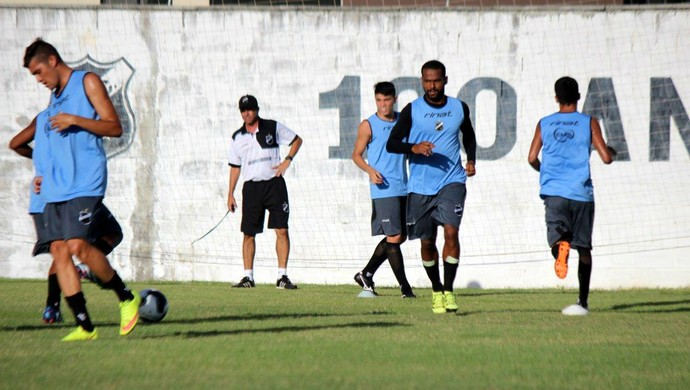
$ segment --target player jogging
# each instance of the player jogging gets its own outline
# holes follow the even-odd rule
[[[39,181],[42,162],[48,156],[39,156],[33,149],[30,144],[34,139],[36,126],[36,117],[28,126],[15,135],[9,143],[9,147],[21,156],[31,159],[34,164],[36,175],[32,181],[30,192],[29,213],[32,217],[37,235],[37,241],[32,252],[32,256],[37,256],[46,253],[50,253],[50,242],[46,242],[47,232],[43,216],[45,205],[40,193]],[[104,219],[105,225],[98,227],[94,235],[90,240],[97,249],[107,255],[122,241],[123,236],[121,227],[104,204],[103,212],[109,217]],[[50,324],[62,322],[62,315],[60,310],[61,292],[53,261],[48,272],[48,291],[45,308],[42,317],[43,322]],[[94,279],[84,264],[80,264],[77,268],[81,279],[88,278],[100,285],[100,281]]]
[[[98,335],[88,313],[78,273],[72,261],[73,255],[87,265],[99,280],[104,281],[103,287],[114,291],[120,302],[120,335],[128,335],[138,322],[138,309],[141,299],[137,293],[128,289],[102,253],[88,241],[107,216],[101,203],[107,186],[107,163],[102,141],[103,136],[118,137],[123,133],[119,119],[101,79],[93,73],[75,70],[66,65],[55,48],[39,38],[25,49],[24,64],[37,81],[52,91],[49,107],[36,116],[35,153],[48,156],[38,173],[41,178],[40,190],[46,205],[44,213],[47,235],[60,287],[73,313],[78,327],[61,340],[68,341],[95,340]]]
[[[441,62],[434,60],[425,63],[421,69],[421,82],[425,94],[406,106],[401,112],[399,120],[393,129],[387,144],[387,150],[392,153],[408,154],[409,172],[407,210],[408,232],[410,239],[421,238],[421,256],[424,268],[432,284],[432,312],[437,314],[457,311],[458,307],[453,289],[460,256],[459,229],[464,210],[467,177],[475,175],[476,138],[470,119],[468,106],[459,100],[445,95],[445,86],[448,80],[445,67]],[[444,270],[444,283],[441,282],[438,264],[439,252],[435,244],[438,226],[443,226],[444,244],[442,251]],[[459,137],[461,132],[467,159],[466,166],[463,170]]]
[[[393,110],[396,100],[395,86],[389,82],[380,82],[375,85],[374,90],[377,112],[361,122],[352,155],[353,162],[369,176],[372,205],[371,227],[373,235],[386,235],[379,243],[365,268],[354,276],[355,281],[364,289],[376,294],[373,275],[383,262],[388,259],[395,276],[400,286],[403,298],[414,298],[415,296],[405,274],[402,251],[399,246],[406,240],[405,221],[405,213],[407,189],[407,180],[406,161],[404,155],[388,153],[385,148],[391,130],[397,121],[399,114]],[[366,149],[368,164],[363,156]]]
[[[580,98],[578,84],[572,77],[562,77],[555,82],[555,99],[559,106],[559,111],[543,118],[538,122],[528,155],[528,162],[536,170],[540,172],[540,196],[544,201],[548,243],[555,259],[555,271],[558,278],[563,279],[567,276],[570,247],[577,249],[579,256],[578,273],[579,295],[577,304],[566,307],[561,313],[568,315],[588,315],[588,299],[592,266],[592,234],[595,208],[589,161],[592,146],[596,149],[603,162],[608,165],[612,162],[616,153],[614,149],[606,146],[599,123],[596,119],[577,111],[577,103]],[[542,160],[538,159],[541,150]]]

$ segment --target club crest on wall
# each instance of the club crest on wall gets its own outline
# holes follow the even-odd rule
[[[88,55],[79,61],[67,63],[68,65],[76,70],[81,70],[91,72],[97,74],[102,80],[119,117],[123,132],[121,137],[117,138],[104,137],[103,142],[107,157],[111,158],[127,150],[132,143],[136,132],[136,124],[135,117],[128,98],[128,88],[133,77],[135,70],[124,57],[122,57],[112,62],[104,63],[98,62]]]

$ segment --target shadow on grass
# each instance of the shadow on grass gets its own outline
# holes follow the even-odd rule
[[[365,322],[361,323],[352,323],[329,325],[299,326],[293,326],[275,327],[260,329],[246,329],[224,330],[200,331],[178,331],[168,335],[156,335],[139,337],[136,339],[154,339],[176,337],[193,338],[222,336],[248,334],[297,332],[312,331],[328,329],[361,328],[385,328],[407,326],[411,325],[398,322]]]
[[[380,311],[374,311],[366,313],[354,313],[344,314],[322,313],[294,313],[272,314],[258,314],[234,315],[207,317],[179,319],[170,319],[161,321],[164,324],[198,324],[214,322],[239,321],[266,320],[289,319],[315,318],[338,317],[365,316],[373,315],[377,316],[382,315],[389,315],[393,314],[392,312]],[[0,328],[0,331],[28,331],[43,330],[51,328],[70,328],[75,325],[71,323],[67,324],[63,324],[57,325],[50,325],[42,324],[30,325],[8,326]],[[111,322],[94,322],[94,326],[101,327],[116,327],[120,324]],[[139,324],[150,325],[154,325],[157,323],[150,323],[143,321]]]
[[[616,311],[625,310],[626,312],[645,313],[667,313],[686,312],[690,312],[690,306],[677,308],[653,309],[659,307],[664,307],[678,305],[690,305],[690,299],[686,300],[666,301],[660,301],[642,302],[627,304],[615,305],[611,307],[611,310]],[[639,310],[626,310],[636,308]]]
[[[542,290],[544,291],[533,290],[521,291],[517,290],[495,291],[489,291],[477,289],[468,291],[466,290],[462,292],[456,293],[457,296],[464,297],[472,297],[476,298],[498,296],[509,296],[514,295],[518,296],[535,295],[560,295],[565,294],[572,293],[572,291],[557,290]]]

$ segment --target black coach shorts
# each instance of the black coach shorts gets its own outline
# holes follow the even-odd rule
[[[405,234],[406,208],[407,200],[405,196],[395,196],[391,197],[372,199],[372,213],[371,222],[372,236],[382,235],[391,236],[395,236],[399,234]]]
[[[464,205],[466,197],[466,187],[464,183],[450,183],[442,188],[436,195],[426,195],[411,193],[408,195],[407,206],[407,221],[408,235],[410,239],[434,239],[436,236],[436,231],[438,226],[446,224],[454,226],[459,228],[461,223],[464,210]]]
[[[595,207],[593,202],[576,201],[556,196],[548,196],[544,198],[545,212],[545,218],[547,230],[547,240],[551,248],[558,242],[563,240],[570,241],[571,247],[583,249],[592,249],[592,237]]]
[[[252,236],[263,232],[263,228],[265,216],[265,211],[269,210],[268,229],[288,229],[289,205],[287,187],[283,177],[276,177],[269,180],[263,181],[248,181],[244,182],[242,192],[243,196],[242,207],[242,212],[241,231],[245,234]]]

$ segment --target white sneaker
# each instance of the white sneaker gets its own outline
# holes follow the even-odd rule
[[[574,304],[569,306],[568,306],[562,310],[562,314],[564,315],[571,316],[584,316],[589,314],[589,310],[585,308],[578,304]]]

